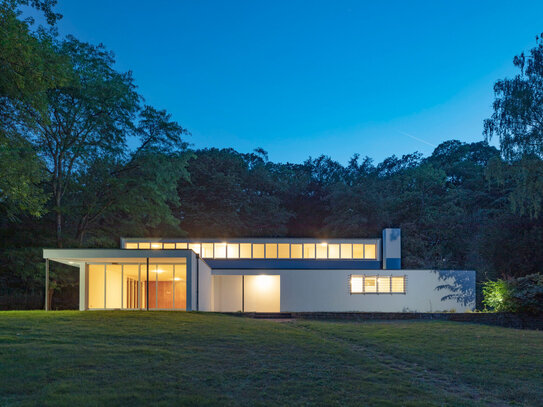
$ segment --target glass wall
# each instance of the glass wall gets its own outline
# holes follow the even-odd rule
[[[190,249],[204,258],[219,259],[331,259],[357,259],[378,260],[377,244],[373,243],[366,244],[358,243],[236,243],[221,242],[217,243],[172,243],[150,242],[125,242],[124,249],[157,249],[161,250],[176,249]]]
[[[147,298],[149,309],[175,309],[182,310],[186,309],[186,264],[149,264],[149,273],[147,273],[147,264],[91,264],[88,268],[88,309],[147,309]]]

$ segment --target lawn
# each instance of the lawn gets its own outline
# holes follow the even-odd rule
[[[520,330],[450,322],[344,322],[296,321],[280,322],[248,319],[222,315],[174,312],[14,312],[0,312],[0,406],[47,405],[51,406],[158,405],[335,405],[541,405],[543,398],[543,332]]]

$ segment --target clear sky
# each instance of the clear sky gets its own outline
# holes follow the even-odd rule
[[[355,152],[379,161],[393,154],[400,155],[417,151],[427,155],[442,141],[453,139],[469,142],[482,140],[483,120],[490,115],[494,80],[516,73],[511,63],[513,56],[534,46],[536,34],[543,31],[543,1],[444,1],[212,1],[60,0],[57,9],[64,17],[59,24],[60,34],[74,34],[79,40],[104,44],[115,53],[119,70],[132,70],[140,90],[148,103],[171,112],[174,119],[192,132],[189,141],[196,147],[232,147],[241,152],[249,152],[259,146],[268,151],[271,161],[301,162],[324,153],[345,164]]]

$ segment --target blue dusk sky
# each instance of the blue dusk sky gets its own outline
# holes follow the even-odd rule
[[[249,152],[258,147],[264,148],[272,161],[297,163],[324,154],[345,164],[354,153],[372,157],[377,162],[392,154],[401,155],[418,151],[428,156],[440,142],[453,139],[469,142],[482,140],[483,120],[491,115],[494,80],[516,74],[511,58],[535,45],[535,35],[543,31],[543,1],[537,1],[318,1],[182,1],[60,0],[57,9],[64,17],[58,24],[61,35],[72,34],[82,41],[104,44],[116,54],[118,70],[132,70],[137,84],[147,103],[169,111],[177,121],[193,133],[188,140],[195,147],[231,147],[241,152]]]

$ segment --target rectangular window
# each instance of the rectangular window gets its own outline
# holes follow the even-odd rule
[[[88,305],[89,309],[101,309],[105,308],[105,265],[89,265],[88,282]]]
[[[200,244],[196,243],[193,243],[189,244],[189,249],[193,250],[196,254],[200,254]]]
[[[188,248],[188,244],[185,242],[183,243],[176,243],[176,249],[186,249]]]
[[[350,279],[350,290],[351,294],[376,294],[380,293],[387,294],[399,293],[404,294],[406,291],[405,276],[378,276],[352,275]]]
[[[174,267],[174,272],[175,272],[173,281],[174,285],[174,298],[173,309],[186,309],[186,264],[175,264]]]
[[[361,276],[352,276],[351,279],[351,293],[363,293],[363,277]]]
[[[404,293],[406,292],[405,287],[405,277],[391,277],[391,292],[394,293]]]
[[[240,246],[240,258],[245,258],[245,259],[253,257],[251,255],[251,244],[249,243],[241,243]]]
[[[213,243],[202,243],[201,250],[202,248],[202,257],[205,258],[213,258]]]
[[[125,249],[138,249],[138,243],[125,243]]]
[[[326,259],[327,257],[328,248],[326,243],[316,244],[316,258],[319,259]]]
[[[122,266],[118,265],[108,264],[106,267],[106,308],[113,309],[111,308],[120,309],[122,306],[122,283],[123,279],[122,274]]]
[[[138,307],[139,266],[135,264],[123,264],[123,308],[130,309],[137,309]]]
[[[169,249],[167,250],[175,249],[175,243],[164,243],[164,246],[163,244],[164,249]]]
[[[352,257],[352,245],[350,244],[341,244],[341,258],[344,259],[351,259]]]
[[[366,277],[368,276],[364,277],[364,292],[367,293],[373,293],[377,292],[377,277]]]
[[[215,243],[214,246],[214,257],[217,258],[226,258],[227,256],[227,244],[225,243]]]
[[[278,258],[280,258],[285,259],[290,257],[289,248],[290,245],[288,244],[278,244]]]
[[[367,259],[376,259],[376,245],[374,244],[366,244],[364,250],[365,254],[364,258]]]
[[[364,245],[362,244],[353,244],[352,247],[353,252],[353,256],[351,256],[355,259],[363,259],[364,257],[364,253],[363,249]]]
[[[304,253],[304,258],[310,258],[314,259],[315,257],[315,244],[305,244],[303,245]]]
[[[162,249],[162,243],[157,242],[153,242],[152,244],[151,242],[151,249]]]
[[[302,257],[303,252],[302,249],[302,244],[291,244],[291,258],[296,259],[301,259]]]
[[[390,277],[386,276],[380,276],[377,281],[378,291],[380,293],[390,293]]]
[[[264,258],[264,244],[253,244],[253,258],[260,258],[258,259]]]
[[[149,249],[151,248],[151,244],[148,242],[140,242],[139,245],[139,249]]]
[[[235,259],[239,258],[239,244],[228,244],[227,247],[227,257],[230,259],[236,258]]]
[[[328,247],[328,258],[331,259],[340,259],[339,244],[329,244]]]
[[[277,244],[266,244],[266,258],[277,258]]]

